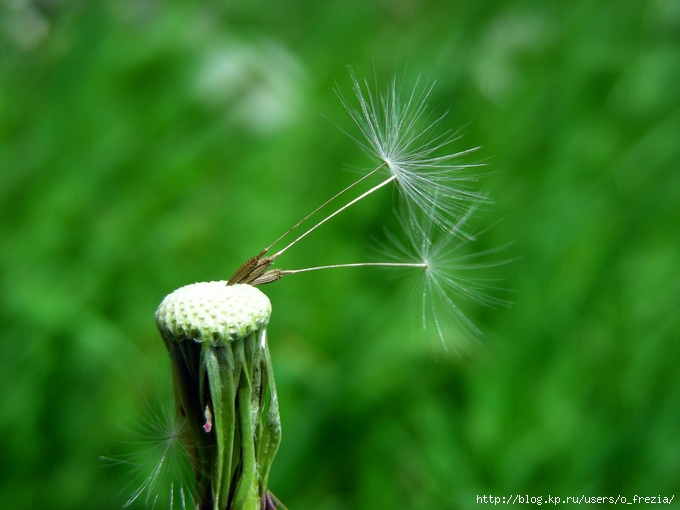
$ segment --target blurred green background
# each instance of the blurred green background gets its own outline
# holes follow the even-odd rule
[[[153,399],[168,360],[154,321],[154,311],[164,295],[187,283],[227,278],[238,265],[355,177],[344,165],[369,165],[367,158],[337,126],[356,134],[332,88],[351,94],[346,64],[360,76],[386,84],[395,71],[411,84],[418,75],[436,83],[431,102],[451,111],[443,122],[448,130],[466,126],[456,151],[478,145],[492,173],[480,183],[497,202],[484,218],[488,225],[505,218],[481,239],[481,250],[516,241],[500,258],[519,258],[501,269],[515,304],[509,310],[467,309],[485,338],[447,356],[409,331],[409,305],[402,283],[374,268],[296,275],[264,289],[275,307],[269,330],[285,436],[271,476],[271,488],[290,510],[473,508],[478,494],[548,496],[670,495],[680,491],[680,6],[679,0],[598,2],[396,1],[165,2],[150,0],[1,0],[0,5],[0,477],[0,507],[29,509],[120,508],[134,489],[127,469],[105,464],[99,456],[126,454],[126,431],[137,428],[144,397]],[[286,254],[284,268],[371,259],[371,242],[391,220],[393,197],[386,191],[342,215]]]

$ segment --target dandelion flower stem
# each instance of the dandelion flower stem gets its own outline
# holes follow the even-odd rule
[[[279,251],[271,257],[273,259],[283,254],[287,250],[303,238],[315,230],[329,220],[362,199],[393,181],[396,177],[394,175],[370,189],[346,204],[319,222],[297,238],[283,249]]]

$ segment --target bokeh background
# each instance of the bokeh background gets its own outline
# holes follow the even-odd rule
[[[454,150],[483,145],[477,156],[491,173],[479,183],[496,201],[479,224],[499,223],[480,239],[480,250],[515,242],[497,257],[515,261],[499,269],[515,306],[497,311],[471,305],[466,312],[485,335],[478,342],[453,342],[448,355],[421,337],[408,318],[413,306],[401,279],[372,268],[296,275],[264,289],[275,306],[269,329],[285,436],[271,476],[271,488],[291,510],[473,508],[477,495],[590,496],[677,495],[680,490],[680,4],[679,0],[573,2],[383,0],[164,2],[157,0],[1,0],[0,11],[0,507],[35,509],[120,508],[135,488],[128,469],[100,458],[127,454],[126,434],[144,420],[144,402],[160,392],[167,356],[154,324],[154,311],[166,293],[194,281],[222,279],[319,203],[357,177],[346,166],[371,164],[340,128],[356,134],[333,89],[351,94],[347,64],[360,76],[385,85],[395,70],[408,87],[419,77],[435,84],[430,103],[449,112],[444,128],[466,128]],[[286,268],[372,259],[372,242],[391,221],[394,196],[385,191],[345,213],[286,254]]]

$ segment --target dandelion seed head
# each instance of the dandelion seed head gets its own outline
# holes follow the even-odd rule
[[[156,313],[157,325],[162,334],[177,341],[186,338],[190,338],[198,342],[208,342],[214,345],[220,345],[248,335],[253,331],[260,330],[268,324],[271,313],[271,304],[267,296],[251,285],[239,284],[228,286],[226,281],[196,283],[179,288],[164,298]]]

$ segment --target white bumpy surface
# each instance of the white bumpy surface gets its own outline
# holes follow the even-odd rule
[[[271,314],[271,304],[267,296],[251,285],[241,284],[227,286],[225,281],[195,283],[179,288],[164,298],[156,313],[156,321],[158,328],[164,336],[170,335],[175,341],[190,339],[199,342],[209,342],[215,345],[242,338],[267,325]]]

